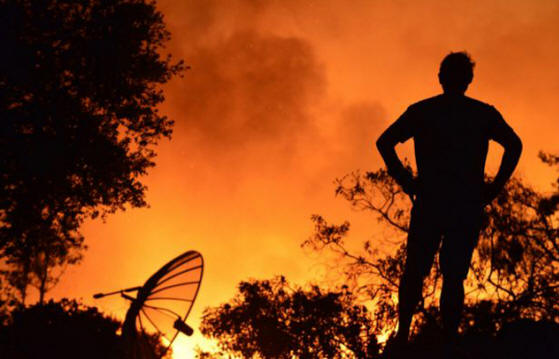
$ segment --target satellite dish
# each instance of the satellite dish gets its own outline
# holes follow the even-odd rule
[[[164,346],[164,352],[156,355],[161,356],[165,354],[180,332],[189,336],[193,334],[193,329],[185,323],[198,293],[203,273],[204,262],[201,254],[195,251],[188,251],[170,261],[149,278],[142,286],[133,287],[112,292],[95,294],[93,298],[100,298],[111,295],[118,294],[131,302],[122,327],[122,335],[126,348],[128,358],[137,359],[144,359],[157,357],[150,351],[147,341],[150,333],[159,335]],[[136,292],[136,297],[126,294]]]

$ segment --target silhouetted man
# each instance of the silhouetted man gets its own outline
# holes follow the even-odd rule
[[[423,279],[429,274],[435,255],[441,244],[440,259],[443,281],[440,303],[446,343],[454,343],[463,307],[464,295],[463,282],[467,275],[471,258],[479,236],[483,207],[494,199],[511,176],[518,162],[523,147],[519,138],[494,107],[463,95],[472,80],[474,64],[466,52],[447,54],[440,66],[439,77],[444,93],[411,105],[378,139],[377,146],[386,164],[389,173],[414,201],[408,235],[405,269],[399,284],[399,328],[394,342],[403,345],[407,344],[412,316],[422,296]],[[498,174],[492,183],[484,183],[484,172],[489,140],[494,140],[505,148]],[[395,152],[395,146],[410,139],[414,139],[416,161],[418,174],[416,178],[405,168]]]

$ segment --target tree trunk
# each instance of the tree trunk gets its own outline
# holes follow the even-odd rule
[[[44,258],[43,263],[39,263],[40,275],[39,300],[39,304],[42,305],[44,304],[44,299],[47,289],[46,287],[48,278],[48,271],[49,267],[48,265],[49,261],[49,257],[47,253],[44,253]]]

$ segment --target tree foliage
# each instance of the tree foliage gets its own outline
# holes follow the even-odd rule
[[[316,286],[306,289],[298,287],[292,288],[282,276],[271,280],[240,282],[238,295],[228,303],[205,310],[200,331],[205,335],[216,339],[224,357],[226,353],[248,358],[360,358],[371,357],[379,352],[376,338],[370,334],[371,324],[366,307],[355,304],[353,296],[345,289],[338,292],[326,291]],[[218,357],[219,354],[199,353],[200,358]]]
[[[118,332],[121,325],[120,321],[102,314],[94,307],[88,307],[74,300],[64,299],[58,302],[50,301],[42,305],[38,304],[26,308],[21,306],[12,312],[9,321],[0,327],[0,357],[5,358],[24,359],[47,358],[96,358],[120,359],[125,357],[125,349],[121,338]],[[156,336],[146,336],[151,352],[160,353],[164,352],[164,347]],[[163,358],[162,354],[156,354],[153,358]],[[171,357],[169,353],[165,358]]]
[[[9,318],[10,318],[10,314],[18,304],[18,302],[15,294],[13,288],[5,284],[5,279],[0,275],[0,326],[8,322]]]
[[[0,62],[0,167],[0,254],[9,267],[7,279],[19,290],[23,301],[28,284],[36,284],[42,294],[54,284],[64,265],[78,263],[85,246],[79,228],[84,219],[123,210],[126,205],[141,207],[146,205],[144,198],[146,188],[139,180],[154,163],[154,147],[160,139],[171,135],[172,121],[158,112],[156,106],[165,99],[159,86],[183,70],[184,65],[162,54],[165,42],[170,38],[162,17],[152,1],[136,0],[45,0],[0,0],[0,40],[4,50]]]
[[[461,326],[462,331],[494,333],[505,324],[521,319],[559,321],[559,182],[555,183],[555,191],[550,194],[539,193],[517,178],[513,178],[495,201],[485,208],[484,224],[466,285],[467,298],[464,319]],[[336,194],[348,201],[353,208],[372,213],[389,228],[386,238],[377,238],[378,242],[362,241],[361,250],[351,250],[346,239],[351,225],[347,221],[340,225],[332,225],[319,215],[312,216],[315,227],[314,234],[302,244],[318,251],[330,251],[337,254],[338,261],[336,265],[341,268],[347,283],[353,284],[349,289],[363,300],[372,301],[374,329],[377,335],[395,327],[397,318],[397,289],[405,258],[405,242],[411,202],[385,170],[381,170],[364,174],[356,172],[337,180]],[[436,320],[441,281],[441,273],[436,260],[432,272],[425,282],[423,297],[419,310],[421,314],[416,322],[415,330]],[[559,157],[541,154],[540,158],[548,165],[555,166],[559,165]],[[381,246],[389,249],[387,253],[378,252]]]
[[[331,268],[342,271],[344,287],[337,293],[314,287],[308,292],[299,288],[291,289],[282,278],[269,281],[242,282],[239,287],[239,294],[229,303],[205,311],[201,332],[217,340],[222,351],[218,353],[200,352],[199,358],[220,358],[235,355],[246,358],[337,357],[379,357],[378,337],[390,333],[397,325],[397,290],[405,258],[405,245],[411,202],[384,169],[363,174],[355,172],[337,180],[336,194],[347,200],[354,209],[373,213],[386,229],[376,243],[364,240],[358,250],[348,239],[350,221],[334,226],[318,214],[312,217],[315,227],[314,233],[302,245],[317,250],[336,253],[337,259]],[[527,353],[541,353],[540,357],[551,358],[559,351],[557,346],[549,343],[559,329],[559,180],[552,193],[539,193],[518,178],[513,178],[495,201],[486,207],[480,239],[466,284],[467,300],[461,328],[468,350],[477,357],[521,357]],[[411,349],[416,357],[432,358],[440,336],[438,303],[442,280],[437,259],[430,275],[426,278],[422,301],[414,325]],[[549,166],[559,166],[559,157],[541,154],[540,158]],[[355,303],[367,303],[370,311]],[[521,343],[519,336],[526,338]]]

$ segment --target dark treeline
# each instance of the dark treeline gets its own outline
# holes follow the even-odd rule
[[[362,241],[360,250],[354,250],[355,243],[348,245],[349,221],[338,225],[329,224],[321,215],[313,215],[314,232],[302,245],[335,259],[329,268],[343,278],[343,287],[321,288],[312,285],[308,290],[292,288],[283,280],[242,282],[239,286],[239,294],[228,303],[205,311],[202,326],[203,333],[217,340],[222,351],[215,353],[200,351],[200,358],[224,357],[234,354],[244,357],[253,357],[255,353],[264,358],[364,357],[381,358],[383,345],[376,340],[395,332],[397,321],[397,290],[404,263],[405,235],[408,230],[410,202],[408,197],[384,169],[363,174],[355,172],[336,180],[336,194],[346,200],[354,209],[371,213],[386,227],[385,237]],[[465,314],[460,326],[460,340],[464,358],[555,358],[559,353],[559,236],[559,177],[554,183],[554,192],[545,194],[537,192],[519,178],[513,178],[496,200],[486,207],[482,232],[467,281]],[[422,300],[418,309],[419,315],[414,322],[409,350],[413,358],[438,358],[442,334],[438,306],[442,277],[437,260],[426,281]],[[559,168],[559,156],[540,154],[540,159],[546,164]],[[318,301],[319,296],[332,298],[330,307]],[[322,309],[314,314],[304,312],[307,307]],[[330,322],[344,323],[338,328]],[[278,340],[265,340],[269,335]]]
[[[142,0],[45,0],[0,0],[0,41],[2,48],[0,59],[0,215],[0,358],[119,358],[122,354],[115,354],[120,323],[74,301],[47,302],[46,295],[56,284],[67,267],[80,262],[87,247],[80,228],[85,220],[108,215],[128,207],[144,207],[146,188],[141,179],[154,164],[155,147],[161,138],[170,138],[173,122],[155,109],[164,99],[160,86],[185,70],[183,64],[163,52],[170,35],[154,2]],[[38,304],[29,306],[30,288],[36,289]],[[158,341],[148,340],[157,353]]]
[[[3,288],[11,287],[18,302],[25,303],[30,285],[38,290],[41,303],[66,266],[78,263],[86,248],[80,227],[84,220],[124,210],[126,206],[145,207],[145,187],[139,179],[154,163],[154,147],[160,139],[171,135],[172,121],[158,112],[156,106],[165,100],[159,86],[183,70],[183,65],[162,54],[162,49],[169,36],[160,13],[152,2],[140,1],[56,0],[42,1],[20,0],[1,0],[0,5],[0,37],[4,53],[0,60],[0,199],[0,256],[2,260]]]

